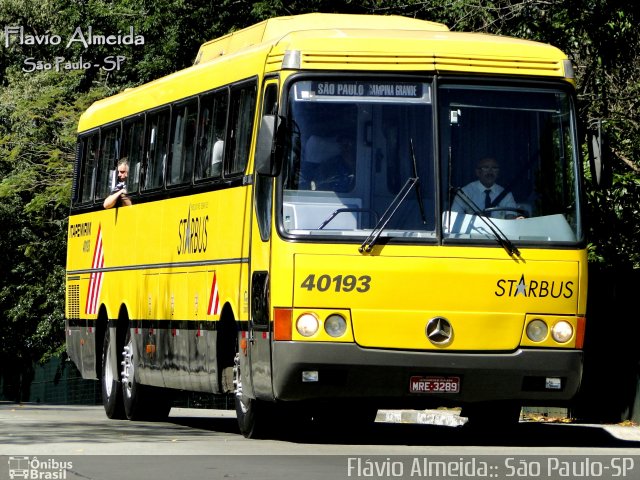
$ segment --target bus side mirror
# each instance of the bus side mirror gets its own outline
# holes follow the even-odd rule
[[[280,170],[280,165],[275,154],[276,137],[275,139],[276,115],[264,115],[261,120],[260,128],[258,134],[255,158],[255,169],[257,173],[265,176],[274,177],[278,175]]]
[[[594,127],[588,130],[588,146],[590,166],[593,184],[599,188],[608,188],[611,184],[611,177],[610,152],[607,138],[602,129],[602,123],[599,119]]]

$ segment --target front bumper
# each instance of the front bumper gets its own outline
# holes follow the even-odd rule
[[[273,345],[273,386],[276,399],[285,401],[315,399],[366,399],[380,406],[406,407],[434,404],[440,405],[502,400],[523,403],[534,400],[538,405],[563,403],[571,399],[579,389],[582,372],[582,350],[522,349],[507,353],[485,352],[421,352],[364,348],[352,343],[335,343],[276,341]],[[411,394],[409,386],[411,376],[460,376],[460,391],[456,393],[433,393]],[[548,388],[545,381],[549,377],[561,379],[561,388]],[[304,371],[318,371],[317,381],[303,381]]]

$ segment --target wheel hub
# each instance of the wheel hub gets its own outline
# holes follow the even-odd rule
[[[121,362],[122,368],[123,366],[121,375],[125,393],[130,399],[131,395],[132,384],[134,372],[133,354],[133,350],[131,342],[124,347],[123,356],[123,361]]]

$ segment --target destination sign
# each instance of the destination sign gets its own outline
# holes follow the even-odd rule
[[[430,103],[430,92],[429,85],[419,82],[368,81],[344,80],[332,80],[328,81],[304,81],[297,84],[297,100],[348,99],[373,100],[382,100],[389,99],[393,100],[404,99]]]

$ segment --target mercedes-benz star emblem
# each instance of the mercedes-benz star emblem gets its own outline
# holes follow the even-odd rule
[[[442,317],[436,317],[428,321],[425,331],[427,337],[432,344],[439,346],[444,346],[450,344],[453,338],[453,329],[449,321]]]

